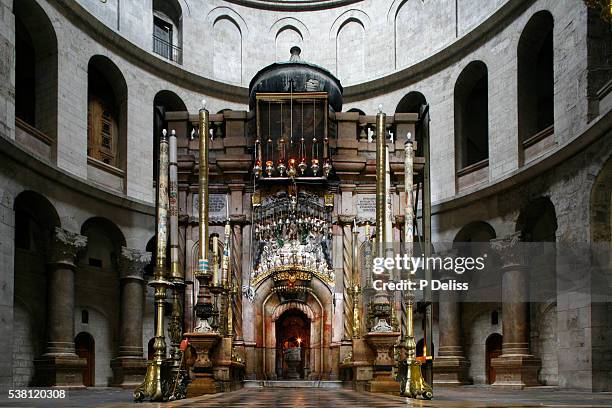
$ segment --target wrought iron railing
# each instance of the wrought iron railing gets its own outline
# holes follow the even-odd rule
[[[154,35],[153,36],[153,52],[167,59],[177,63],[182,64],[182,48],[178,47],[171,44],[165,40]]]

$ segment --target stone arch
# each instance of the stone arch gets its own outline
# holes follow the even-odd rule
[[[24,145],[46,157],[53,162],[56,161],[58,116],[58,49],[56,32],[50,19],[43,9],[33,0],[13,0],[13,12],[15,16],[15,95],[16,139],[25,138]],[[32,138],[26,130],[28,125],[35,128],[47,136],[48,140],[41,138]]]
[[[362,78],[365,72],[365,56],[366,52],[365,43],[365,26],[361,20],[351,17],[346,20],[340,25],[335,39],[336,57],[336,74],[340,80],[350,83]]]
[[[296,301],[288,301],[290,302],[282,303],[277,306],[272,315],[272,320],[275,321],[286,311],[291,309],[295,309],[300,311],[310,319],[314,319],[314,313],[309,305],[305,303]]]
[[[95,55],[90,58],[88,65],[88,137],[87,150],[88,158],[125,171],[127,163],[127,140],[128,102],[128,88],[123,74],[116,64],[107,57],[102,55]],[[120,186],[114,186],[125,191],[125,182]]]
[[[516,222],[516,231],[522,233],[522,240],[526,242],[556,242],[557,219],[555,207],[549,197],[539,197],[526,203],[522,208]]]
[[[366,30],[370,28],[371,20],[368,14],[361,10],[353,9],[349,9],[336,18],[332,24],[329,33],[329,38],[333,40],[337,37],[338,33],[344,24],[350,20],[356,21],[366,29]]]
[[[53,227],[60,227],[61,225],[60,218],[54,206],[46,197],[39,193],[29,190],[25,190],[17,195],[14,202],[14,211],[23,210],[28,212],[30,216],[34,217],[41,225],[45,225],[45,229],[52,233]]]
[[[215,19],[212,25],[213,41],[213,61],[214,77],[219,80],[237,83],[242,83],[242,70],[243,48],[242,44],[243,36],[243,32],[236,19],[228,15],[221,15]],[[232,44],[232,47],[227,47],[228,44]]]
[[[112,268],[116,270],[116,261],[120,253],[122,246],[126,246],[126,241],[124,235],[118,226],[108,219],[101,217],[93,217],[86,220],[81,227],[81,235],[88,236],[88,242],[86,256],[100,256],[104,252],[108,252],[101,267],[104,268]],[[89,266],[93,266],[89,259],[85,259],[85,263],[89,263]],[[96,248],[97,243],[101,248]]]
[[[303,44],[304,40],[301,32],[297,28],[292,25],[285,25],[278,30],[275,37],[275,53],[276,61],[287,61],[289,57],[289,51],[292,47],[297,46],[303,49]]]
[[[235,24],[239,27],[240,32],[247,36],[248,36],[249,30],[247,23],[241,15],[233,9],[229,7],[225,6],[220,6],[211,10],[208,14],[206,19],[212,27],[215,22],[221,18],[227,18],[231,20]]]
[[[153,179],[155,183],[157,182],[159,165],[159,141],[163,128],[170,132],[168,122],[165,117],[166,112],[172,112],[176,111],[187,112],[187,107],[181,98],[175,93],[169,90],[160,90],[155,95],[153,102],[153,175]],[[186,127],[181,129],[177,129],[177,137],[188,137],[190,129]]]
[[[518,115],[519,153],[532,144],[533,138],[543,132],[552,133],[554,120],[554,83],[553,36],[554,20],[552,14],[545,9],[534,14],[527,23],[522,32],[518,43],[517,52]]]
[[[488,159],[489,155],[488,142],[489,137],[488,122],[488,71],[485,63],[478,60],[469,63],[461,72],[455,84],[454,91],[454,108],[456,165],[457,169],[463,169],[469,166],[474,165]]]
[[[13,297],[12,304],[14,314],[13,318],[14,322],[12,360],[14,385],[31,386],[34,382],[34,359],[43,353],[46,339],[45,327],[46,323],[47,295],[47,257],[49,241],[56,227],[61,227],[60,218],[54,206],[45,196],[30,190],[26,190],[17,195],[14,201],[15,221],[13,286],[12,293]]]
[[[402,97],[396,106],[395,113],[415,113],[421,115],[424,105],[427,105],[427,99],[420,91],[410,91]],[[423,128],[422,121],[419,121],[416,125],[414,139],[417,143],[417,156],[423,156]]]
[[[325,329],[332,327],[333,309],[332,291],[330,287],[316,278],[312,278],[311,287],[306,303],[312,311],[311,327],[311,339],[310,344],[312,349],[310,354],[311,372],[311,379],[326,379],[333,368],[331,364],[331,349],[332,333]],[[273,289],[274,281],[269,278],[257,284],[256,293],[252,306],[256,318],[250,323],[254,329],[256,347],[262,349],[261,362],[258,366],[259,372],[254,373],[258,379],[270,379],[275,378],[276,362],[276,354],[275,321],[272,317],[281,304]]]
[[[364,116],[366,115],[364,111],[358,108],[351,108],[346,111],[347,112],[352,112],[357,113]]]
[[[488,242],[492,239],[496,238],[496,233],[493,227],[488,223],[484,221],[474,221],[469,223],[460,229],[454,238],[453,242]]]
[[[300,20],[296,18],[292,17],[284,17],[275,21],[271,26],[269,30],[269,34],[276,34],[280,31],[285,27],[292,27],[299,32],[302,37],[306,40],[310,37],[310,32],[306,25]]]

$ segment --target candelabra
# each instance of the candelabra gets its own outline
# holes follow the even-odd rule
[[[421,370],[421,364],[416,358],[416,345],[414,337],[414,324],[413,320],[414,296],[412,290],[407,290],[404,295],[405,313],[402,317],[402,322],[405,322],[404,329],[404,347],[406,355],[406,359],[401,362],[399,352],[396,356],[396,364],[399,371],[397,379],[400,383],[400,394],[412,398],[420,396],[426,399],[431,399],[433,395],[432,387],[424,380]],[[414,222],[413,179],[413,158],[414,152],[412,139],[410,133],[408,133],[405,145],[405,161],[404,165],[405,185],[405,204],[404,209],[405,221],[405,236],[404,240],[406,256],[411,257],[413,252]],[[408,279],[410,282],[413,271],[409,271]]]
[[[166,279],[166,249],[168,237],[167,219],[168,215],[168,142],[166,129],[164,130],[160,139],[160,158],[158,182],[157,229],[156,265],[154,271],[154,278],[148,284],[154,288],[155,312],[154,358],[148,364],[144,382],[134,390],[133,395],[135,401],[141,401],[147,399],[154,401],[162,401],[167,398],[168,373],[164,366],[164,362],[166,358],[166,344],[164,334],[164,322],[166,290],[174,285]]]

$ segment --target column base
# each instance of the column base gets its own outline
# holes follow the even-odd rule
[[[215,380],[213,370],[213,361],[211,361],[210,354],[212,350],[219,342],[223,337],[216,333],[185,333],[184,335],[189,339],[189,343],[196,349],[196,361],[193,369],[193,373],[195,377],[191,383],[187,386],[187,398],[198,396],[206,394],[217,393],[221,391],[220,385]]]
[[[113,373],[113,377],[111,386],[125,388],[135,388],[141,384],[147,369],[147,361],[142,357],[118,357],[111,360],[111,366]]]
[[[365,335],[365,340],[376,353],[376,358],[374,362],[373,373],[373,378],[366,385],[365,390],[371,392],[376,392],[394,394],[399,394],[400,388],[400,384],[394,380],[392,368],[395,363],[392,357],[392,348],[401,333],[395,332],[370,332]]]
[[[71,388],[86,388],[83,384],[83,372],[87,365],[86,359],[78,357],[76,354],[60,354],[58,355],[44,355],[34,360],[36,384],[40,386]]]
[[[495,381],[493,384],[494,387],[514,389],[521,389],[525,387],[536,386],[540,385],[537,377],[539,369],[541,368],[541,360],[533,355],[503,355],[491,360],[491,366],[495,371]]]
[[[468,359],[462,356],[439,356],[433,361],[434,377],[434,385],[445,386],[449,387],[465,385],[470,383],[468,373],[470,363]]]
[[[365,390],[369,392],[380,393],[395,394],[399,394],[400,388],[400,384],[392,378],[392,372],[389,366],[389,370],[384,371],[379,368],[375,368],[373,374],[373,378],[365,386]]]

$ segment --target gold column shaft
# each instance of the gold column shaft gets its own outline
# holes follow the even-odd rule
[[[200,130],[199,141],[199,198],[198,206],[199,222],[199,238],[200,242],[199,251],[199,260],[208,260],[208,230],[209,194],[208,187],[209,139],[209,111],[203,107],[199,112],[199,126]]]
[[[362,291],[361,288],[361,280],[359,264],[359,248],[358,237],[359,233],[356,227],[353,232],[352,249],[353,252],[352,273],[353,319],[352,336],[354,338],[359,338],[361,335],[361,320],[362,313],[360,297]]]

